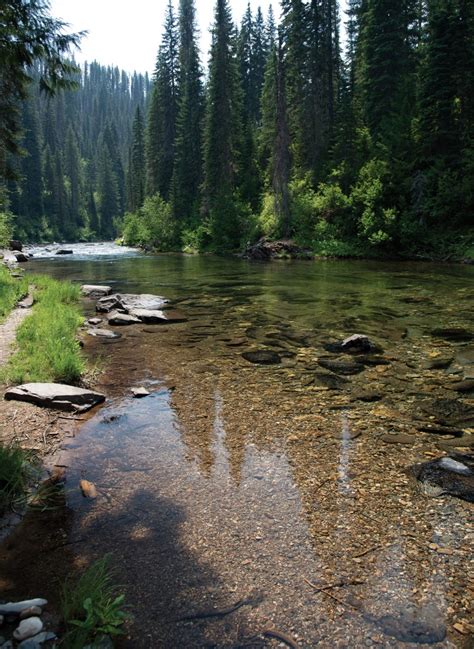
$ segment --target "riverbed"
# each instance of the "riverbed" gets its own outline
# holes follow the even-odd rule
[[[110,552],[134,616],[123,647],[278,647],[279,639],[261,634],[269,629],[291,637],[298,647],[467,647],[472,640],[469,612],[469,562],[472,558],[472,504],[451,496],[429,498],[418,489],[408,467],[455,451],[467,453],[473,444],[474,404],[472,393],[455,387],[474,378],[474,268],[465,266],[351,261],[285,261],[263,264],[234,259],[177,255],[148,256],[108,245],[76,245],[69,257],[36,248],[30,270],[85,284],[109,284],[116,292],[161,294],[185,315],[188,321],[169,325],[136,325],[120,329],[121,338],[107,341],[84,336],[84,351],[97,370],[96,387],[107,395],[107,403],[78,424],[55,463],[67,466],[67,522],[62,529],[62,541],[36,558],[32,570],[44,576],[66,551],[71,565],[79,566]],[[362,363],[333,347],[352,334],[366,334],[378,349]],[[77,485],[83,477],[96,485],[99,495],[95,501],[84,500]],[[269,351],[276,364],[256,364],[247,360],[253,351]],[[131,398],[131,387],[145,387],[151,395],[141,400]],[[94,301],[83,301],[86,315],[94,315]],[[227,615],[213,615],[242,602],[242,606]]]

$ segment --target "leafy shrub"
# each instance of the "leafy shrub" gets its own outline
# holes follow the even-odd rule
[[[0,211],[0,248],[7,248],[12,237],[13,230],[12,219],[12,215],[8,212]]]
[[[351,200],[355,210],[358,226],[359,236],[363,242],[367,242],[372,246],[378,246],[391,241],[396,232],[396,225],[398,214],[395,208],[385,206],[385,184],[389,171],[388,164],[382,160],[375,158],[368,162],[360,169],[357,181],[351,192]]]
[[[63,588],[62,601],[62,614],[67,627],[67,632],[64,645],[69,649],[81,649],[88,643],[92,643],[102,635],[113,636],[124,635],[123,625],[128,617],[123,608],[125,596],[117,593],[117,588],[113,583],[113,573],[110,567],[110,557],[108,556],[95,562],[84,572],[76,582],[72,579],[68,579]]]
[[[151,197],[146,198],[144,204],[137,212],[126,214],[124,219],[123,234],[124,243],[127,245],[136,245],[145,246],[159,250],[166,250],[171,249],[177,245],[177,226],[175,221],[172,216],[170,205],[157,193]]]

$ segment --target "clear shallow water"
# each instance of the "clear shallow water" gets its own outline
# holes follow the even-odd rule
[[[419,431],[419,423],[435,422],[441,399],[458,404],[468,421],[471,397],[451,390],[453,382],[472,374],[473,342],[451,342],[430,334],[435,327],[474,328],[472,309],[474,269],[468,267],[364,262],[287,262],[264,265],[209,257],[112,255],[85,258],[78,247],[74,258],[37,259],[30,269],[83,283],[108,283],[118,291],[156,293],[171,299],[188,316],[188,323],[164,327],[140,326],[121,330],[122,338],[112,345],[86,338],[86,352],[104,368],[98,385],[109,397],[106,406],[89,417],[58,461],[68,465],[68,505],[74,513],[69,533],[78,561],[113,552],[135,616],[129,647],[236,647],[269,627],[291,635],[301,647],[413,646],[421,623],[427,641],[441,647],[463,646],[467,639],[452,626],[467,617],[465,596],[468,576],[470,504],[448,497],[432,500],[420,495],[405,473],[409,465],[444,453],[440,444],[459,439]],[[323,345],[355,333],[367,334],[383,348],[384,364],[369,364],[357,375],[339,375],[321,366],[319,361],[334,358]],[[249,364],[241,353],[261,349],[278,352],[282,363],[268,367]],[[196,613],[229,607],[245,597],[252,603],[225,617],[178,621]],[[85,502],[76,485],[83,476],[97,484],[99,499]],[[130,386],[146,385],[154,394],[139,402],[128,397]],[[446,369],[429,369],[430,359],[452,357]],[[389,433],[408,437],[409,444],[386,443]],[[317,585],[339,584],[325,594],[316,592],[305,580]],[[378,401],[358,401],[357,396],[369,391],[378,393]],[[472,439],[466,422],[462,445]],[[446,627],[447,637],[439,640],[439,626]]]

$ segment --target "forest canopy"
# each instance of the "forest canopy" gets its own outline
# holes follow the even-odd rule
[[[19,123],[9,124],[14,137],[8,142],[2,131],[3,150],[17,178],[6,181],[17,234],[30,240],[111,238],[122,234],[127,243],[163,250],[235,251],[260,238],[291,238],[322,255],[368,255],[449,256],[457,249],[462,256],[472,254],[474,183],[474,6],[467,0],[351,0],[348,11],[342,14],[337,0],[281,0],[277,18],[249,5],[239,25],[234,25],[229,0],[216,0],[208,69],[204,69],[199,49],[194,0],[180,0],[176,6],[169,0],[153,78],[88,63],[72,74],[64,55],[79,36],[58,36],[64,25],[48,17],[55,41],[21,62],[18,90],[5,94],[21,118],[21,157],[16,149]],[[66,78],[78,85],[51,98],[38,91],[47,79],[62,83]],[[15,38],[8,23],[2,23],[2,58],[5,38]],[[2,61],[2,84],[8,83],[9,74]],[[45,8],[45,2],[27,3]]]

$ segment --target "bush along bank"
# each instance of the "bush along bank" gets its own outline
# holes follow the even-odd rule
[[[17,384],[25,382],[55,382],[78,383],[85,368],[85,363],[76,334],[83,321],[79,306],[80,288],[68,282],[61,282],[45,277],[34,277],[31,281],[34,286],[35,305],[32,312],[19,327],[16,336],[17,350],[8,363],[1,378],[8,384]]]

